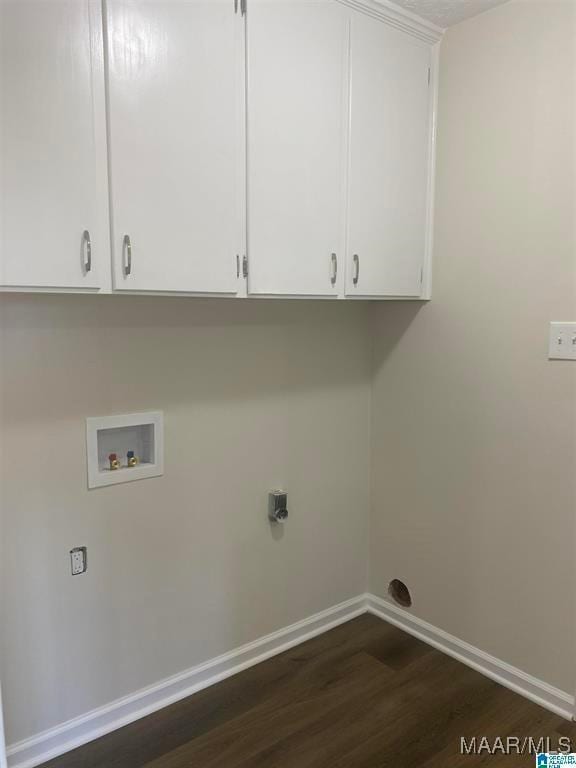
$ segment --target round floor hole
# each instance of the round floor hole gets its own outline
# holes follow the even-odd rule
[[[388,592],[391,598],[398,604],[403,607],[412,607],[412,598],[409,590],[405,583],[397,579],[393,579],[389,585]]]

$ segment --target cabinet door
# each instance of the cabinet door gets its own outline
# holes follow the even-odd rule
[[[346,294],[350,296],[416,296],[420,295],[427,236],[427,221],[429,138],[431,129],[429,71],[431,64],[431,50],[429,45],[372,18],[356,13],[352,17],[351,40],[351,113],[349,223],[347,254]]]
[[[99,2],[90,0],[0,0],[0,198],[0,286],[11,288],[96,290],[110,285],[110,258],[107,207],[104,88],[102,41],[102,21]]]
[[[248,93],[248,216],[249,290],[251,294],[336,296],[341,284],[337,270],[337,261],[343,266],[344,181],[347,55],[347,16],[345,8],[332,0],[249,0],[247,29]]]
[[[111,0],[107,1],[114,276],[114,287],[118,290],[235,294],[240,282],[236,272],[242,246],[243,84],[243,43],[244,19],[233,0]]]

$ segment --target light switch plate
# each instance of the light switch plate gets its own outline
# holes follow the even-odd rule
[[[576,360],[576,322],[550,322],[549,352],[549,359],[564,360]]]

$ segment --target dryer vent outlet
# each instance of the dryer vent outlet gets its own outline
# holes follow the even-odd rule
[[[388,593],[395,603],[405,608],[408,608],[412,606],[412,597],[409,589],[405,583],[398,579],[394,579],[389,583]]]

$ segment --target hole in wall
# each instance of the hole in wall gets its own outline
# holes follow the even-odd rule
[[[405,583],[397,579],[393,579],[390,583],[388,589],[388,593],[393,600],[399,605],[407,608],[412,606],[412,599],[410,591]]]

